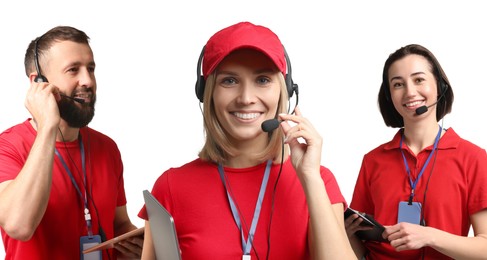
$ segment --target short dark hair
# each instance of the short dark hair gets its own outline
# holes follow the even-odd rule
[[[414,54],[422,56],[430,63],[431,71],[435,76],[437,83],[437,90],[438,96],[443,95],[443,102],[437,102],[436,116],[437,122],[447,114],[451,112],[454,97],[451,85],[441,66],[434,55],[426,48],[417,44],[410,44],[399,49],[390,55],[386,61],[383,69],[382,84],[381,84],[378,96],[378,104],[383,118],[386,125],[392,127],[404,127],[404,122],[402,117],[395,108],[392,102],[391,97],[388,72],[391,65],[398,60],[404,58],[405,56]]]
[[[89,44],[89,38],[86,33],[73,27],[67,26],[58,26],[51,29],[41,36],[31,41],[26,51],[24,61],[25,70],[27,77],[33,71],[35,71],[34,55],[37,41],[37,46],[38,58],[47,50],[51,47],[54,42],[59,41],[64,41],[69,40],[78,43]]]

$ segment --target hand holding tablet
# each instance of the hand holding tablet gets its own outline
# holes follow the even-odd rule
[[[144,233],[144,227],[142,227],[128,232],[119,236],[113,238],[97,245],[83,251],[83,255],[84,254],[99,250],[103,250],[107,249],[114,248],[115,244],[130,238],[138,236],[142,236]]]
[[[362,220],[359,226],[371,227],[371,229],[363,230],[359,230],[355,233],[359,239],[364,240],[369,240],[381,242],[390,242],[382,237],[382,233],[384,232],[385,228],[373,218],[373,216],[363,213],[362,213],[348,207],[344,214],[345,219],[353,214],[357,214]]]

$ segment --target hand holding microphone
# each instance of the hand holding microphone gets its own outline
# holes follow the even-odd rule
[[[307,119],[303,117],[298,107],[295,110],[295,115],[287,114],[279,114],[278,119],[273,119],[262,122],[262,129],[267,132],[275,129],[281,125],[281,128],[285,136],[284,142],[289,145],[291,152],[291,160],[294,167],[298,173],[299,179],[304,175],[316,173],[319,169],[321,160],[322,138],[313,126]],[[292,122],[296,125],[292,126],[289,122]],[[299,140],[304,140],[304,142],[300,142]]]

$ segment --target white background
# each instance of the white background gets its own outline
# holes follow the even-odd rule
[[[385,126],[377,106],[377,95],[381,81],[383,64],[390,53],[407,44],[418,43],[430,49],[438,58],[449,78],[455,95],[453,112],[444,119],[444,127],[452,127],[463,137],[486,149],[485,125],[486,51],[486,33],[487,17],[481,1],[308,1],[168,1],[27,1],[2,1],[0,5],[0,131],[31,117],[22,103],[29,84],[24,72],[23,59],[28,43],[56,25],[71,25],[86,32],[90,37],[97,65],[98,97],[95,117],[90,126],[110,136],[118,143],[124,162],[129,216],[138,227],[144,224],[136,215],[143,204],[142,190],[151,188],[157,177],[167,168],[180,165],[195,158],[203,143],[202,117],[194,90],[196,78],[196,63],[202,47],[213,33],[236,22],[249,21],[269,27],[278,34],[286,48],[292,63],[294,82],[300,85],[300,106],[303,114],[311,120],[324,138],[322,163],[333,171],[344,195],[349,202],[363,154],[380,144],[391,139],[396,130]],[[2,246],[0,257],[5,257]]]

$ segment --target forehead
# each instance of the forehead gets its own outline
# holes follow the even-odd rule
[[[389,78],[400,76],[408,75],[420,72],[427,73],[432,73],[432,67],[429,61],[423,56],[415,54],[411,54],[404,57],[393,62],[388,70]]]
[[[55,41],[47,51],[46,55],[48,62],[67,62],[94,63],[93,53],[90,46],[85,43],[79,43],[71,41]]]

